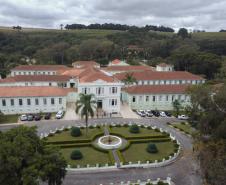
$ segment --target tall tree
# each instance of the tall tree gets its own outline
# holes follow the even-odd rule
[[[49,185],[58,185],[62,184],[62,180],[66,174],[66,162],[60,152],[55,147],[54,149],[46,145],[44,141],[39,138],[35,127],[31,127],[19,126],[8,131],[4,133],[0,133],[0,180],[0,184],[9,185],[28,185],[32,184],[34,185],[38,185],[40,180],[47,181]]]
[[[85,115],[86,131],[86,136],[88,132],[88,122],[89,116],[93,117],[94,115],[94,111],[96,108],[96,101],[94,99],[94,95],[92,94],[82,94],[82,92],[79,96],[79,100],[76,103],[76,113],[79,113],[83,118]]]
[[[183,38],[184,39],[189,37],[189,36],[188,32],[186,28],[180,28],[177,34],[179,36]]]
[[[127,85],[131,85],[135,83],[137,83],[137,81],[135,77],[134,78],[133,73],[126,73],[125,77],[122,81]]]

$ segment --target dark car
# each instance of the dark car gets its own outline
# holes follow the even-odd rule
[[[32,114],[28,114],[27,117],[27,121],[33,121],[34,120],[34,116]]]
[[[153,110],[151,111],[154,116],[159,117],[160,115],[159,111],[155,110]]]
[[[45,120],[49,120],[51,117],[51,113],[46,113],[44,118]]]
[[[169,112],[165,111],[166,116],[171,117],[173,115]]]
[[[42,117],[40,114],[36,114],[34,117],[35,121],[40,121]]]

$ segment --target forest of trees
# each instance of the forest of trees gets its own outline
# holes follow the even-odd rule
[[[68,23],[65,27],[65,29],[92,29],[109,30],[120,30],[124,31],[129,30],[146,31],[152,31],[169,32],[174,32],[174,29],[168,27],[162,26],[147,25],[143,27],[132,26],[119,24],[107,23],[103,23],[105,24],[92,24],[85,26],[87,25],[81,24],[74,24],[68,25]]]
[[[176,70],[186,70],[196,74],[202,75],[208,79],[212,79],[218,76],[225,76],[226,72],[225,68],[221,69],[225,60],[226,50],[226,43],[224,39],[197,39],[193,37],[193,34],[187,33],[187,29],[181,29],[178,34],[170,33],[148,32],[139,30],[120,31],[100,30],[88,30],[84,30],[68,31],[64,30],[58,31],[8,31],[10,32],[0,31],[0,73],[4,78],[11,68],[20,64],[28,64],[32,63],[39,64],[58,64],[71,65],[72,62],[76,60],[95,60],[104,66],[111,60],[117,58],[126,60],[132,64],[136,64],[143,59],[147,60],[147,64],[155,66],[157,63],[164,62],[174,64]],[[140,50],[130,50],[131,45]]]
[[[195,141],[194,144],[194,150],[198,160],[200,161],[201,171],[204,180],[203,184],[212,185],[226,184],[226,180],[225,176],[226,172],[226,157],[225,153],[226,149],[226,121],[225,117],[226,113],[226,84],[217,85],[217,86],[210,85],[204,84],[206,85],[196,86],[189,89],[189,93],[191,96],[191,105],[187,109],[188,114],[189,112],[190,119],[196,127],[199,132],[194,136]]]

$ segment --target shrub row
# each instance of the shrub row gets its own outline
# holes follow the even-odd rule
[[[55,145],[58,147],[63,148],[67,148],[80,147],[88,147],[92,146],[91,143],[78,143],[76,144],[68,144],[64,145],[66,144],[60,145]]]

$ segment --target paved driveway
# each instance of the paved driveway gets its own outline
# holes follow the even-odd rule
[[[89,171],[83,172],[76,172],[68,171],[65,179],[62,185],[100,185],[98,184],[108,185],[111,183],[118,184],[122,181],[132,181],[152,179],[154,180],[158,178],[166,179],[166,177],[171,177],[176,185],[202,185],[200,176],[197,172],[198,167],[193,157],[192,150],[192,139],[178,131],[173,128],[169,127],[165,122],[173,122],[176,120],[173,118],[161,118],[139,119],[131,119],[113,118],[111,119],[95,119],[89,120],[90,124],[101,123],[129,123],[134,122],[138,124],[142,124],[154,126],[165,129],[176,137],[182,145],[183,149],[181,157],[174,163],[167,166],[163,167],[144,169],[128,169],[102,170],[93,172]],[[63,125],[67,126],[70,125],[84,125],[84,121],[77,121],[55,120],[50,121],[42,121],[38,122],[26,123],[24,124],[29,126],[36,125],[38,128],[38,134],[44,133],[54,129],[57,127],[59,128]],[[0,126],[0,130],[6,130],[14,126]]]
[[[76,108],[75,103],[67,103],[66,111],[63,119],[66,120],[79,120],[79,114],[78,116],[75,112],[75,106]]]
[[[140,117],[136,114],[136,113],[131,110],[131,108],[127,105],[129,104],[124,103],[122,104],[121,105],[120,112],[122,117],[125,118],[133,118],[131,119],[135,118],[135,119]]]

